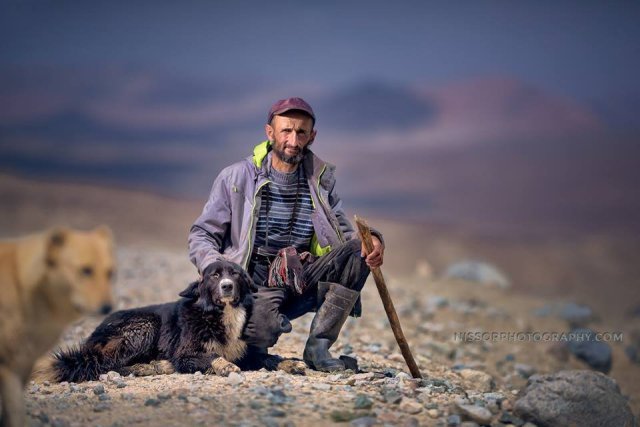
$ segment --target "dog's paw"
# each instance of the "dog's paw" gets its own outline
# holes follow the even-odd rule
[[[137,377],[139,377],[155,375],[156,373],[154,366],[150,364],[139,363],[129,366],[123,368],[118,371],[121,375],[127,375],[132,374]]]
[[[127,375],[132,374],[138,377],[156,375],[171,374],[175,372],[175,368],[171,362],[167,360],[159,360],[157,361],[152,361],[148,364],[141,363],[126,367],[121,369],[119,372],[122,375]]]
[[[241,372],[240,368],[236,365],[232,363],[221,357],[218,357],[211,362],[211,368],[207,370],[206,374],[214,374],[220,376],[227,376],[231,373],[234,372],[238,373]]]
[[[171,362],[167,360],[159,360],[157,361],[152,361],[151,364],[154,368],[156,374],[162,375],[166,375],[175,373],[175,368]]]
[[[305,362],[298,360],[288,359],[284,359],[277,364],[277,369],[293,375],[305,375],[306,370],[307,366]]]

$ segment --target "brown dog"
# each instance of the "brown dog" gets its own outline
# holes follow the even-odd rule
[[[37,358],[52,348],[67,325],[87,313],[108,313],[112,307],[111,284],[114,271],[113,240],[110,230],[104,225],[90,232],[83,232],[62,228],[12,241],[0,241],[0,392],[2,399],[1,425],[15,427],[25,425],[23,390]]]

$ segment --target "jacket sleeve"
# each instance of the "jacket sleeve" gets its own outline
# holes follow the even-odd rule
[[[342,202],[335,189],[335,180],[328,195],[331,208],[337,219],[340,230],[346,241],[359,238],[358,232],[354,228],[342,208]],[[377,237],[384,246],[384,241],[381,233],[370,226],[371,234]]]
[[[197,268],[200,273],[209,265],[217,260],[224,259],[222,255],[224,240],[230,226],[231,216],[229,189],[227,183],[225,170],[214,181],[210,194],[201,214],[191,227],[188,239],[189,251],[190,258],[192,262]]]

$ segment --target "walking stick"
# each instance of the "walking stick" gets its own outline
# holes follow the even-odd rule
[[[389,293],[383,276],[380,267],[375,267],[370,269],[374,277],[376,285],[394,335],[406,363],[409,368],[410,372],[414,378],[422,378],[418,367],[414,359],[401,327],[393,302]],[[373,244],[370,230],[365,220],[360,218],[356,214],[355,219],[361,239],[370,254],[373,250]]]

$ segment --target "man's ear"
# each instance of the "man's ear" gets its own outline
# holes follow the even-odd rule
[[[184,297],[190,299],[197,299],[199,296],[199,283],[198,281],[190,283],[187,288],[181,292],[180,291],[179,296]]]
[[[272,141],[274,141],[275,131],[272,125],[270,124],[266,124],[265,127],[265,133],[269,142],[269,144],[272,144]]]
[[[309,140],[307,144],[308,145],[312,144],[314,141],[317,135],[317,130],[315,129],[314,128],[311,132]]]
[[[59,227],[54,229],[49,233],[48,238],[46,245],[46,258],[45,258],[47,266],[52,267],[56,266],[59,253],[68,238],[69,230],[63,227]]]

